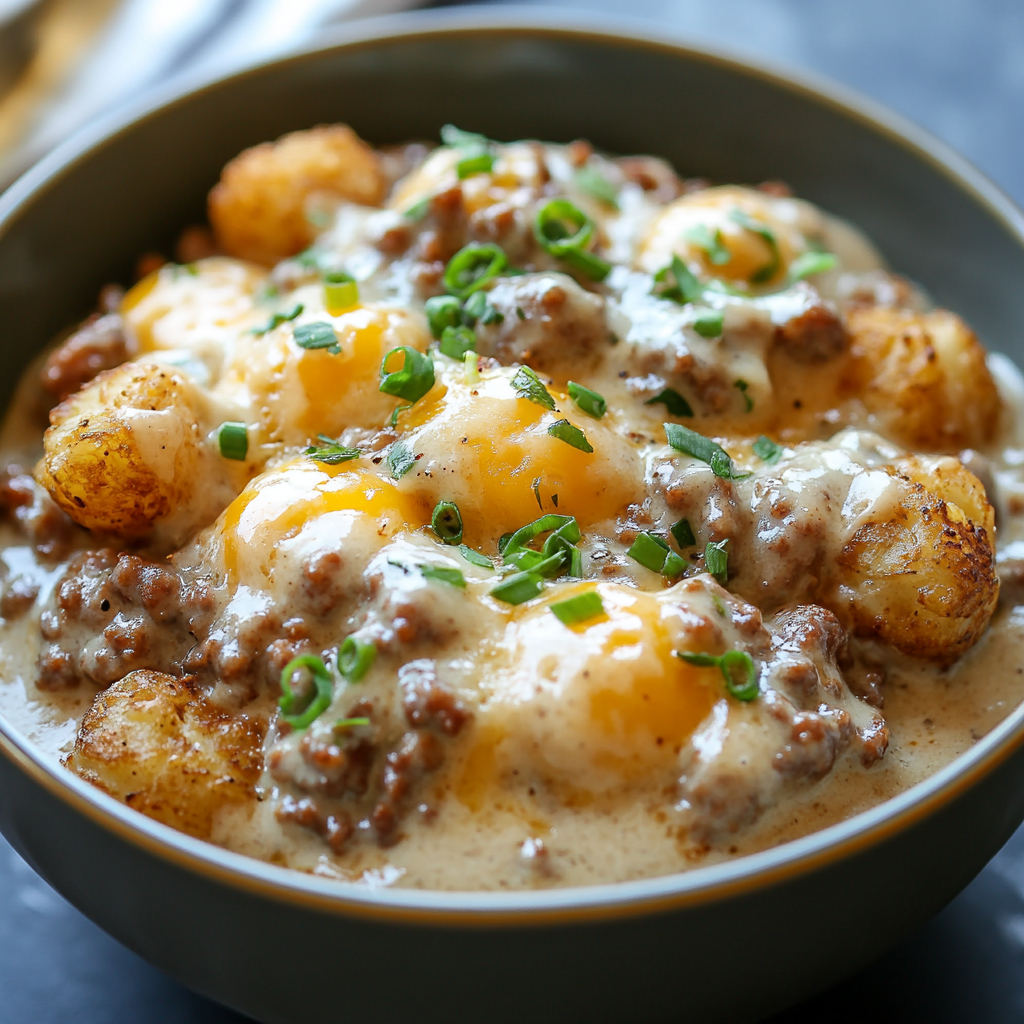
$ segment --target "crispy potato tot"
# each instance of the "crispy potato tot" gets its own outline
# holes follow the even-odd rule
[[[157,364],[129,363],[97,376],[90,384],[50,411],[51,425],[44,434],[44,456],[36,468],[36,478],[60,507],[80,526],[127,536],[140,536],[189,502],[202,477],[207,454],[199,421],[199,397],[189,380]]]
[[[832,584],[837,587],[834,607],[859,635],[875,637],[908,655],[949,666],[979,639],[995,610],[999,592],[994,553],[994,514],[980,482],[955,459],[926,460],[909,455],[887,469],[907,486],[890,519],[862,524],[838,555]]]
[[[909,448],[952,452],[969,447],[983,447],[993,440],[999,424],[1001,405],[998,391],[986,365],[984,349],[972,331],[957,315],[941,309],[925,314],[881,307],[851,308],[847,321],[851,339],[850,363],[843,386],[876,417],[882,433]]]
[[[83,719],[73,751],[64,762],[72,771],[143,814],[199,838],[209,838],[219,809],[252,801],[262,766],[260,725],[244,716],[229,716],[195,693],[189,683],[155,671],[140,669],[100,693]]]
[[[269,266],[297,253],[312,243],[317,231],[307,218],[309,202],[346,200],[367,206],[377,206],[384,200],[387,184],[380,157],[348,127],[340,124],[291,133],[272,143],[265,143],[246,150],[225,166],[220,181],[209,194],[208,211],[218,244],[227,254]]]

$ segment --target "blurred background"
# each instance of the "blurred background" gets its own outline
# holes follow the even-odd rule
[[[927,128],[966,156],[1024,205],[1024,4],[1019,0],[669,0],[561,0],[559,7],[597,16],[628,16],[647,28],[830,77],[876,99]],[[417,7],[416,0],[0,0],[0,188],[74,130],[153,89],[211,74],[316,42],[343,29],[346,20]],[[771,1023],[874,1024],[1018,1024],[1024,1020],[1024,829],[946,911],[859,976]],[[0,1024],[228,1024],[242,1019],[187,992],[107,937],[60,898],[0,838]],[[554,4],[536,0],[530,6],[552,11]]]

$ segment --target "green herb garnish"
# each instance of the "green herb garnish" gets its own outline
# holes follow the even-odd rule
[[[499,274],[507,265],[507,258],[503,250],[494,243],[470,243],[454,255],[448,263],[443,276],[443,284],[449,293],[464,300]]]
[[[301,655],[288,663],[282,671],[280,678],[281,695],[278,702],[282,720],[296,729],[305,729],[329,706],[333,697],[333,678],[320,658],[313,655]],[[313,691],[308,693],[296,693],[292,687],[292,679],[300,670],[313,683]]]
[[[489,558],[464,544],[460,544],[459,550],[462,555],[469,563],[482,568],[488,568],[493,569],[493,562]]]
[[[728,538],[715,543],[709,542],[705,548],[705,570],[714,577],[722,586],[727,582],[728,574],[728,552],[726,548]]]
[[[720,311],[709,310],[699,314],[694,320],[692,325],[694,330],[703,337],[708,338],[718,337],[723,333],[724,319],[724,314]]]
[[[349,635],[341,645],[338,652],[337,661],[339,672],[350,684],[358,683],[367,673],[376,659],[377,649],[374,643],[360,639],[354,635]]]
[[[397,480],[403,477],[415,464],[417,460],[407,446],[401,441],[396,441],[390,446],[386,458],[392,477]]]
[[[680,576],[690,564],[673,552],[661,538],[648,532],[639,532],[626,554],[645,567],[669,578]]]
[[[520,367],[510,382],[511,386],[519,398],[523,398],[550,410],[555,410],[555,400],[538,376],[530,367],[524,365]]]
[[[593,237],[595,227],[594,222],[568,199],[551,199],[538,211],[534,223],[534,237],[545,251],[595,280],[603,280],[611,270],[611,265],[585,248]]]
[[[562,601],[552,603],[549,607],[551,611],[563,624],[570,626],[583,622],[604,614],[603,602],[599,594],[595,590],[574,595],[574,596]]]
[[[688,521],[685,517],[670,527],[670,532],[675,539],[680,548],[693,547],[696,543],[695,535]]]
[[[229,421],[221,424],[217,432],[219,450],[222,457],[237,461],[245,461],[248,449],[248,438],[247,427],[245,423],[233,421]]]
[[[431,524],[434,531],[442,542],[449,545],[460,544],[463,534],[463,522],[460,511],[454,502],[446,501],[441,501],[435,507],[432,514]]]
[[[581,191],[615,209],[619,209],[618,200],[618,189],[599,171],[593,167],[586,165],[576,171],[573,179],[575,184]]]
[[[734,698],[747,703],[759,695],[759,687],[755,663],[746,651],[733,650],[719,656],[696,652],[682,651],[675,652],[680,659],[696,666],[705,667],[718,667],[724,679],[728,691]]]
[[[262,336],[274,329],[281,324],[293,320],[304,311],[304,306],[301,304],[296,304],[290,311],[283,313],[282,312],[274,313],[263,327],[252,329],[251,333],[257,336]]]
[[[698,248],[702,250],[710,263],[716,266],[726,265],[731,259],[731,253],[725,245],[721,230],[717,229],[712,233],[707,225],[702,224],[689,229],[684,236]]]
[[[698,280],[678,256],[673,254],[670,264],[654,274],[654,286],[651,293],[657,297],[672,301],[682,305],[699,301],[703,297],[704,289]]]
[[[580,409],[589,415],[597,419],[601,419],[607,410],[607,403],[604,397],[595,391],[573,381],[569,381],[567,387],[569,396]]]
[[[755,219],[740,209],[733,209],[730,214],[731,219],[746,230],[751,232],[762,238],[769,247],[771,255],[768,262],[752,274],[750,278],[751,283],[763,283],[770,280],[777,273],[781,259],[778,243],[774,231],[766,224]]]
[[[338,339],[333,327],[328,322],[318,321],[297,326],[294,331],[294,340],[297,345],[306,350],[326,349],[330,354],[339,354],[341,350],[338,344]]]
[[[509,576],[491,590],[490,595],[508,604],[517,605],[525,602],[539,595],[544,587],[544,579],[531,571],[521,571]]]
[[[753,452],[764,462],[769,465],[773,465],[778,463],[784,451],[783,447],[762,434],[752,445]]]
[[[748,382],[742,379],[737,379],[734,383],[734,387],[740,391],[743,397],[745,405],[745,411],[748,412],[752,411],[754,404],[752,397],[748,393],[749,386]]]
[[[440,581],[452,586],[464,589],[467,585],[464,575],[459,569],[452,567],[425,565],[418,566],[422,575],[427,579]]]
[[[454,295],[433,296],[425,301],[425,311],[432,336],[436,339],[440,339],[445,329],[451,327],[458,327],[461,323],[461,303]]]
[[[363,453],[358,449],[343,446],[329,436],[319,433],[316,438],[323,443],[319,446],[311,446],[305,449],[305,455],[313,461],[319,462],[330,465],[337,465],[360,457]]]
[[[839,261],[836,255],[828,252],[808,251],[795,258],[790,265],[787,280],[788,284],[793,284],[807,277],[826,272],[838,266]]]
[[[594,449],[587,439],[583,431],[566,419],[561,419],[549,425],[547,433],[556,438],[585,453],[592,453]]]
[[[660,393],[645,401],[645,405],[663,404],[671,415],[682,417],[690,417],[694,415],[692,408],[684,397],[672,388],[665,388]]]
[[[708,464],[715,475],[723,479],[739,480],[750,476],[750,472],[738,472],[731,458],[716,442],[684,426],[673,423],[665,423],[664,426],[669,444],[678,450]]]
[[[386,353],[381,365],[379,391],[402,399],[413,404],[430,391],[435,381],[433,361],[429,357],[408,346],[399,346]],[[402,367],[389,373],[386,368],[392,356],[400,353],[403,358]]]
[[[355,305],[359,302],[359,291],[358,284],[352,276],[342,271],[325,274],[324,279],[324,289],[325,303],[328,309],[346,309]]]
[[[441,353],[459,361],[463,360],[467,352],[476,350],[477,336],[471,328],[463,326],[452,327],[445,327],[441,337],[439,346]]]

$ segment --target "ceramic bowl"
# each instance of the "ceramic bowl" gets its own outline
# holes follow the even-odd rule
[[[122,806],[42,756],[11,724],[0,720],[0,828],[21,854],[68,899],[122,942],[186,985],[266,1023],[503,1022],[751,1021],[800,1000],[859,969],[949,901],[978,872],[1024,818],[1024,709],[1020,709],[936,776],[865,814],[756,856],[661,878],[596,887],[513,893],[444,893],[352,887],[247,859],[172,831]],[[355,26],[331,44],[168,97],[73,138],[0,197],[0,398],[6,401],[20,372],[55,332],[84,315],[104,281],[127,280],[138,253],[168,248],[179,227],[203,217],[205,195],[225,161],[248,145],[318,123],[344,120],[376,144],[433,136],[448,121],[501,138],[588,139],[608,151],[658,153],[684,173],[726,181],[786,180],[798,193],[864,227],[891,262],[972,323],[988,346],[1020,358],[1024,300],[1024,224],[1013,206],[962,160],[915,128],[836,88],[591,18],[544,19],[537,11],[492,10],[417,15]]]

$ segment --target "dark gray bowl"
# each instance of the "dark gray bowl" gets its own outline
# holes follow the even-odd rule
[[[27,860],[67,898],[127,945],[192,988],[266,1022],[458,1022],[749,1021],[797,1001],[857,970],[950,900],[984,865],[1024,818],[1024,707],[938,775],[873,811],[794,843],[732,863],[650,881],[536,893],[442,893],[354,889],[243,858],[180,835],[123,807],[41,757],[9,724],[0,722],[0,828]],[[226,160],[246,145],[319,122],[345,120],[375,143],[432,136],[446,120],[499,137],[588,138],[608,151],[660,153],[684,172],[726,180],[786,179],[801,194],[865,227],[892,262],[973,323],[987,344],[1019,357],[1019,325],[1024,318],[1024,226],[1016,209],[970,167],[926,135],[833,88],[610,26],[505,11],[423,15],[360,25],[330,46],[204,86],[74,139],[0,197],[0,383],[6,400],[20,371],[53,333],[85,312],[103,281],[126,277],[138,252],[167,246],[179,227],[203,214],[205,194]]]

